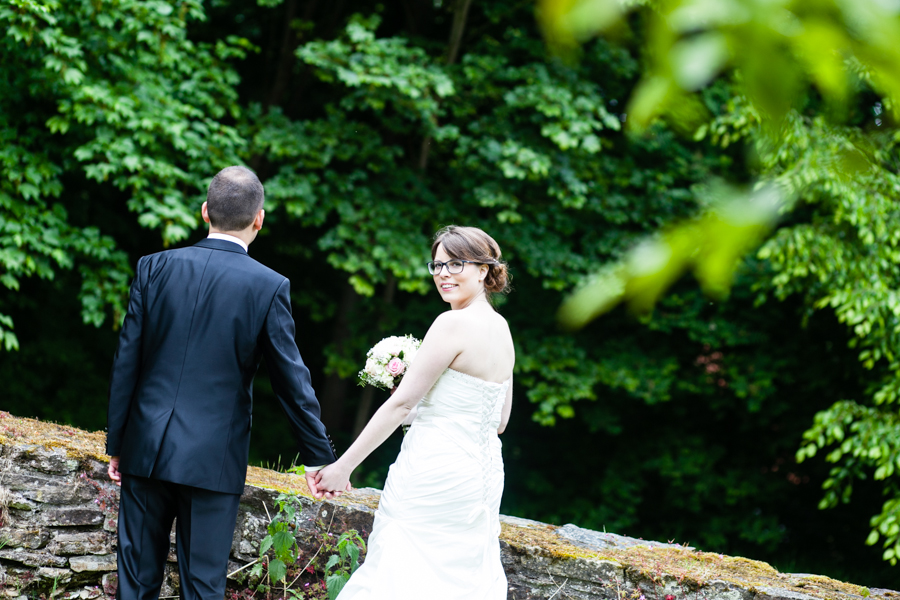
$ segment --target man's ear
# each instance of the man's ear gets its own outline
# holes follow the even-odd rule
[[[263,225],[265,214],[265,209],[260,209],[255,218],[253,224],[253,228],[257,231],[261,230]]]
[[[205,200],[201,208],[201,214],[203,219],[205,223],[210,223],[210,219],[209,219],[207,202]]]

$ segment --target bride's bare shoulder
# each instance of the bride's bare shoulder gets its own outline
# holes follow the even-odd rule
[[[453,332],[466,324],[465,315],[460,315],[464,311],[452,310],[448,310],[438,315],[433,322],[428,332],[439,332],[444,333]]]
[[[432,329],[450,329],[456,331],[470,327],[476,327],[483,329],[484,325],[489,323],[494,327],[500,326],[509,332],[509,327],[508,323],[504,317],[498,313],[479,310],[474,310],[464,309],[462,310],[449,310],[438,315],[432,325]]]

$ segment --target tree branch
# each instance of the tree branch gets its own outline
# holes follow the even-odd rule
[[[473,0],[456,0],[452,27],[445,61],[448,66],[454,64],[458,57],[462,39],[467,21],[468,12]],[[431,136],[426,136],[422,142],[419,159],[417,165],[419,170],[424,173],[427,167],[431,144]]]
[[[456,4],[446,60],[446,65],[451,65],[455,63],[457,59],[467,19],[468,12],[473,0],[457,0]]]

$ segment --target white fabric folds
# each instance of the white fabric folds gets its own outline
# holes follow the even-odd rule
[[[369,540],[367,558],[339,595],[338,600],[504,600],[507,596],[507,580],[500,561],[499,532],[499,508],[504,478],[500,439],[497,434],[509,381],[498,385],[448,368],[418,406],[418,414],[403,442],[396,462],[391,466]]]

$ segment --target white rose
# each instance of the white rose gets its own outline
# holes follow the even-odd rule
[[[378,364],[373,360],[366,360],[365,372],[370,375],[375,376],[379,373],[380,369]]]

